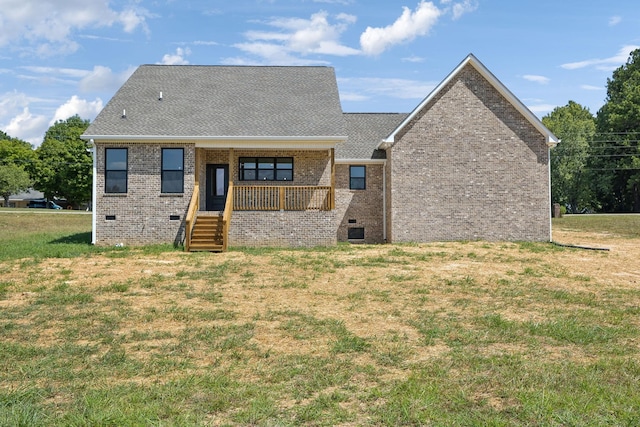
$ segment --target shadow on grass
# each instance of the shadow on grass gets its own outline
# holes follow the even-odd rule
[[[48,243],[55,244],[82,244],[91,245],[91,232],[85,232],[83,233],[78,233],[58,238],[51,241]]]

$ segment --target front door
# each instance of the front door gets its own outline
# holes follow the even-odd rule
[[[224,211],[229,181],[229,166],[225,164],[207,164],[206,173],[206,211]]]

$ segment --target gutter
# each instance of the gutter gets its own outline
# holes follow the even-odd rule
[[[247,135],[241,136],[204,136],[182,135],[95,135],[83,134],[80,138],[84,140],[104,140],[111,141],[118,140],[141,141],[235,141],[270,141],[293,142],[309,141],[314,142],[333,142],[335,143],[347,141],[347,136],[340,136],[336,135],[330,136],[256,136]]]
[[[384,164],[386,163],[386,159],[340,159],[336,158],[335,161],[336,164],[347,164],[356,165],[377,164]]]
[[[192,136],[142,135],[90,135],[86,134],[81,136],[81,139],[98,141],[102,143],[160,143],[164,142],[179,143],[195,143],[196,148],[226,148],[249,149],[285,149],[308,150],[321,150],[335,148],[337,144],[347,141],[347,136],[315,136],[311,137],[293,136]]]

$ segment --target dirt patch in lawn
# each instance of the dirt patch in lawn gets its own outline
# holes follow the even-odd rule
[[[142,359],[172,351],[201,365],[215,363],[216,357],[236,350],[255,360],[269,355],[329,357],[335,354],[366,353],[374,364],[421,363],[446,356],[457,343],[477,343],[485,354],[526,352],[527,343],[519,342],[496,345],[486,342],[486,328],[505,334],[516,324],[544,322],[553,303],[566,309],[589,307],[589,301],[611,298],[611,288],[637,290],[640,281],[638,241],[609,235],[556,231],[553,239],[559,243],[608,248],[609,252],[562,248],[551,245],[499,242],[460,242],[408,245],[352,246],[326,251],[293,250],[191,254],[177,252],[119,257],[96,255],[78,258],[41,260],[25,278],[25,270],[16,263],[3,277],[12,284],[0,302],[0,308],[27,306],[36,302],[44,309],[60,304],[67,309],[57,315],[85,317],[90,310],[95,316],[85,334],[77,331],[77,340],[104,346],[106,333],[120,338],[129,353]],[[37,334],[36,340],[44,346],[69,339],[69,323],[54,317]],[[30,323],[39,315],[33,311],[21,320]],[[639,301],[632,299],[618,303],[633,305]],[[193,340],[192,350],[184,349],[187,341]],[[547,351],[556,352],[551,341]]]

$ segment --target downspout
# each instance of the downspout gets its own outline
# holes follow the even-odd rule
[[[549,216],[549,242],[553,242],[552,219],[551,211],[552,207],[551,180],[551,148],[552,147],[548,146],[548,198],[547,213]]]
[[[94,140],[90,138],[90,142],[92,154],[93,167],[92,172],[92,200],[91,204],[92,216],[92,237],[91,244],[94,245],[96,244],[96,212],[97,190],[97,169],[96,150],[96,146]]]
[[[387,215],[386,194],[387,190],[386,179],[386,167],[387,161],[386,163],[386,159],[383,164],[383,176],[382,174],[383,182],[383,242],[387,244]]]

